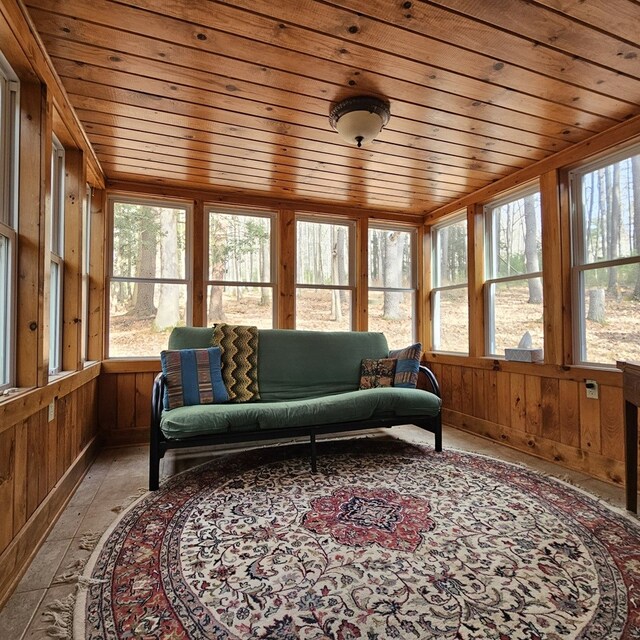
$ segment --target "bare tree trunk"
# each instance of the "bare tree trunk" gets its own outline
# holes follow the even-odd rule
[[[587,318],[588,320],[600,323],[605,323],[605,290],[602,288],[598,288],[589,290],[589,306]]]
[[[613,172],[612,179],[607,185],[610,190],[611,195],[609,201],[611,205],[609,218],[608,259],[614,259],[618,257],[619,253],[620,228],[621,224],[620,185],[620,165],[617,161],[613,166]],[[609,278],[607,291],[618,299],[619,297],[619,291],[616,267],[609,267]]]
[[[340,225],[337,229],[336,248],[337,272],[337,283],[341,285],[346,285],[348,282],[346,268],[346,256],[347,252],[346,229]],[[340,290],[340,299],[341,303],[346,304],[348,299],[348,291]]]
[[[536,272],[540,270],[537,246],[537,220],[534,195],[528,195],[524,199],[525,233],[525,257],[526,269],[528,273]],[[528,303],[535,304],[540,304],[542,301],[542,286],[540,278],[530,278],[528,281],[529,295]]]
[[[226,234],[222,224],[221,219],[216,218],[211,220],[209,231],[210,257],[210,278],[213,280],[222,280],[224,276],[226,249]],[[223,306],[223,285],[212,285],[211,288],[208,307],[208,321],[212,323],[226,322],[226,315]]]
[[[332,282],[336,284],[341,282],[339,275],[340,266],[339,265],[340,228],[336,229],[333,225],[331,229],[332,239]],[[342,317],[341,298],[339,290],[332,290],[332,300],[331,319],[338,322],[342,321]],[[342,230],[343,236],[344,234],[344,230]]]
[[[178,278],[178,257],[177,214],[175,209],[163,210],[160,219],[160,275],[164,278]],[[157,311],[154,322],[155,328],[161,331],[177,325],[179,321],[179,300],[175,285],[159,284],[159,294]]]
[[[148,223],[143,225],[140,235],[139,250],[136,273],[137,278],[155,278],[157,240],[155,223],[151,221],[152,217],[151,207],[142,207],[141,214]],[[127,315],[139,317],[155,317],[156,309],[154,303],[154,283],[148,283],[136,283],[133,292],[133,306]]]
[[[260,281],[263,282],[267,279],[266,276],[267,266],[269,266],[269,246],[263,237],[260,241],[259,268],[260,272]],[[267,287],[262,287],[261,291],[260,306],[266,306],[269,304],[269,292]]]
[[[632,157],[631,162],[633,181],[633,201],[634,241],[634,250],[636,254],[640,254],[640,154]],[[638,274],[633,294],[633,300],[640,300],[640,268],[638,268]]]
[[[449,263],[449,229],[446,227],[440,231],[440,270],[440,286],[445,286],[451,283],[451,271]]]
[[[386,236],[383,277],[385,287],[400,287],[402,280],[402,267],[403,243],[400,239],[405,236],[395,232],[389,232]],[[402,292],[390,291],[385,291],[383,305],[383,318],[391,320],[396,320],[401,318],[401,303],[403,295]]]
[[[594,254],[595,259],[600,259],[604,258],[607,245],[607,226],[604,221],[608,209],[607,202],[606,168],[598,169],[598,191],[599,197],[597,226],[598,232],[597,237],[600,238],[600,243],[596,242],[596,248]]]

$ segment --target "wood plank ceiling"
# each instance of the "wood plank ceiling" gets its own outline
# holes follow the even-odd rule
[[[278,0],[236,0],[229,2],[177,0],[26,0],[29,11],[109,179],[193,187],[410,213],[427,212],[640,113],[640,3],[636,0]],[[377,95],[390,101],[392,118],[374,144],[361,150],[345,144],[327,122],[331,105],[346,97],[364,94]]]

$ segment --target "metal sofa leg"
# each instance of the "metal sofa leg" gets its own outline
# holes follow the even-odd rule
[[[310,437],[311,459],[311,465],[312,473],[317,473],[317,461],[316,442],[316,438],[315,434],[311,434]]]
[[[159,453],[156,446],[155,448],[152,443],[149,456],[149,491],[156,491],[159,487],[159,470],[160,460]]]
[[[435,452],[442,452],[442,425],[441,414],[438,414],[436,419],[434,432],[435,438]]]

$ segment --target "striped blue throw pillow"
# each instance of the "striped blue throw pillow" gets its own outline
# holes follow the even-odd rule
[[[229,396],[223,381],[221,371],[221,349],[217,347],[201,349],[163,350],[160,355],[162,369],[166,382],[164,404],[166,410],[184,406],[228,402]]]
[[[393,384],[394,387],[407,388],[417,388],[418,377],[422,347],[421,343],[417,343],[402,349],[389,351],[389,358],[395,358],[397,361]]]

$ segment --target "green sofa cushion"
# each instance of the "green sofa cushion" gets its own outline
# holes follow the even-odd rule
[[[409,424],[412,418],[436,417],[440,409],[440,398],[424,390],[400,388],[378,388],[367,390],[351,391],[332,396],[275,402],[192,406],[182,407],[163,412],[160,427],[166,438],[175,439],[233,431],[248,431],[334,424],[375,418],[398,417],[406,418]]]
[[[258,386],[260,390],[261,401],[269,402],[318,397],[348,391],[354,391],[359,388],[361,360],[387,358],[389,350],[385,334],[373,332],[328,332],[274,329],[260,331],[258,341]],[[203,348],[210,346],[213,335],[213,328],[180,327],[173,330],[169,339],[168,349]]]
[[[172,331],[169,337],[168,345],[168,349],[172,350],[181,349],[192,349],[212,347],[213,331],[213,327],[175,327]]]
[[[366,332],[325,332],[294,330],[272,330],[259,332],[258,372],[261,400],[265,402],[313,398],[338,393],[357,390],[359,386],[361,360],[367,358],[376,359],[388,356],[388,347],[386,339],[382,333]]]

